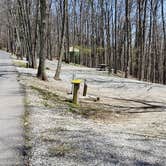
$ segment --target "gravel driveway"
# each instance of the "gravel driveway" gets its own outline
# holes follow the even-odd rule
[[[43,82],[33,77],[36,72],[35,70],[19,68],[18,69],[22,76],[20,78],[21,83],[27,86],[27,97],[29,109],[29,113],[30,143],[32,147],[31,151],[30,164],[31,165],[79,166],[92,166],[96,165],[103,166],[121,165],[132,166],[166,166],[166,86],[142,82],[132,79],[127,79],[110,76],[108,76],[104,73],[87,68],[68,65],[63,65],[62,76],[61,74],[62,81],[56,81],[52,79],[56,65],[52,62],[47,62],[49,82]],[[44,96],[41,92],[44,88],[50,92],[54,92],[59,95],[66,96],[71,87],[70,83],[73,73],[76,73],[77,78],[87,79],[88,83],[88,93],[91,95],[100,96],[100,101],[92,104],[94,106],[98,109],[96,113],[89,116],[85,116],[81,114],[75,114],[67,103],[63,102],[58,99],[53,103],[50,98]],[[89,108],[89,114],[93,111]],[[35,85],[39,89],[34,89]]]

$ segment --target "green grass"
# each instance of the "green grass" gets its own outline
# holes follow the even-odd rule
[[[14,60],[13,62],[15,66],[19,67],[26,68],[27,66],[26,62],[18,61]]]
[[[32,89],[38,91],[39,93],[40,94],[41,94],[43,99],[46,100],[59,100],[57,99],[61,100],[60,99],[57,94],[49,91],[35,86],[31,86]]]
[[[74,114],[80,115],[86,118],[91,117],[89,116],[95,115],[99,110],[100,112],[100,109],[94,108],[94,105],[90,106],[85,105],[87,106],[81,104],[77,105],[73,104],[71,100],[67,99],[65,100],[64,98],[60,98],[57,94],[44,89],[38,88],[40,87],[31,86],[32,89],[38,91],[40,95],[41,95],[43,100],[42,103],[44,107],[49,108],[54,108],[56,104],[62,104],[66,106],[66,111],[70,112]]]

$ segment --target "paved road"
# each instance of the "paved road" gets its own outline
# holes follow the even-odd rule
[[[23,93],[19,84],[17,81],[17,74],[15,68],[12,64],[9,54],[3,51],[0,51],[0,165],[6,166],[15,165],[22,165],[21,152],[22,147],[23,143],[23,133],[21,117],[23,113],[24,108],[23,105]]]

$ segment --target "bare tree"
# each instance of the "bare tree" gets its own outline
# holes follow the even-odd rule
[[[39,30],[40,44],[39,57],[39,64],[37,76],[39,78],[42,80],[47,80],[46,74],[45,71],[45,59],[46,57],[44,51],[46,40],[46,17],[47,5],[46,0],[40,0],[40,21]]]
[[[129,74],[136,78],[153,82],[166,84],[166,49],[165,10],[166,1],[162,0],[94,0],[84,1],[86,0],[55,0],[57,1],[47,0],[47,10],[44,28],[43,48],[41,49],[41,28],[43,28],[41,23],[41,7],[39,11],[40,0],[7,0],[3,1],[6,8],[5,15],[7,21],[5,23],[6,28],[0,23],[0,29],[1,45],[6,46],[8,51],[15,53],[18,45],[21,51],[21,56],[26,56],[30,67],[34,68],[37,67],[36,59],[39,58],[40,53],[44,54],[45,57],[51,60],[57,57],[58,61],[58,64],[55,76],[55,79],[59,79],[60,76],[62,60],[64,60],[68,63],[72,62],[82,64],[92,68],[102,63],[109,64],[109,73],[113,67],[115,74],[118,74],[121,70],[126,78]],[[79,51],[79,55],[75,57],[75,54],[69,51],[69,47],[72,47],[74,53],[76,47]]]
[[[64,41],[65,27],[65,19],[66,13],[65,15],[66,9],[67,5],[66,7],[67,0],[63,0],[60,4],[62,8],[61,15],[62,13],[62,25],[61,36],[59,48],[59,52],[58,55],[59,53],[59,58],[56,71],[54,79],[55,78],[57,80],[61,79],[60,78],[60,75],[62,63],[63,53],[64,55],[64,50],[63,45],[64,47]]]

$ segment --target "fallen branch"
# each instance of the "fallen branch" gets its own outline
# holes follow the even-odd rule
[[[95,102],[100,100],[100,98],[95,96],[87,95],[89,96],[83,96],[79,98],[83,100],[94,101]]]

